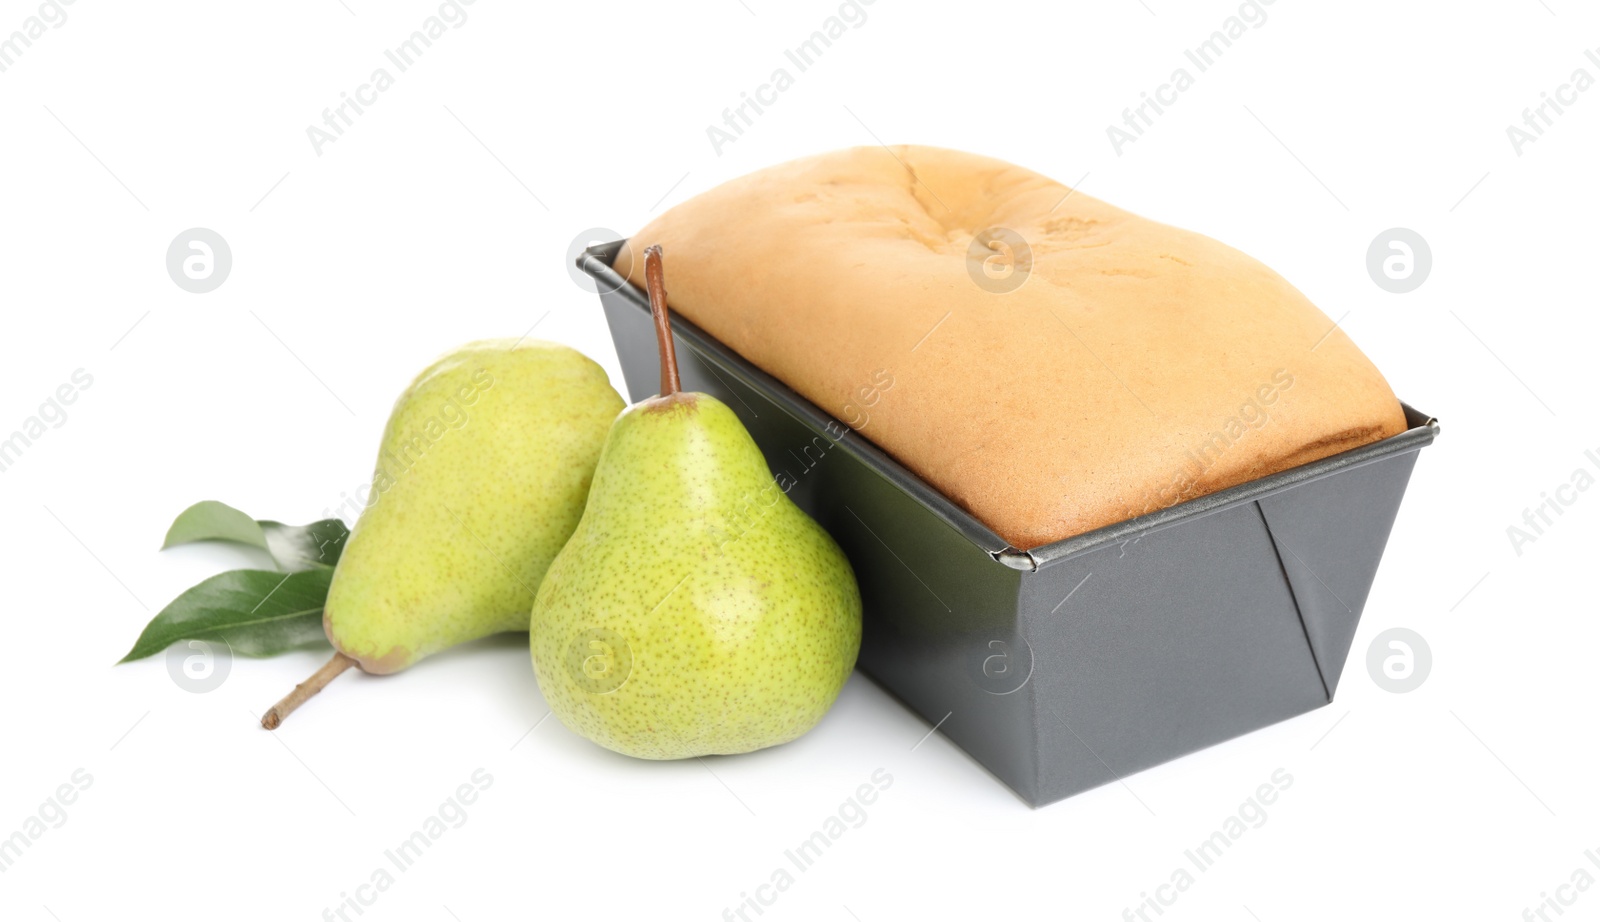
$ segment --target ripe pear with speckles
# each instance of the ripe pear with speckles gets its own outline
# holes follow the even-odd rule
[[[273,730],[287,714],[352,664],[371,674],[397,673],[432,653],[494,633],[526,630],[533,597],[550,564],[577,526],[606,433],[624,404],[599,365],[571,348],[554,343],[507,339],[474,342],[446,355],[422,372],[397,401],[383,436],[370,494],[333,574],[324,609],[324,629],[337,652],[326,666],[266,714],[262,725]]]
[[[530,648],[539,686],[551,710],[571,729],[604,747],[639,758],[660,759],[747,752],[791,741],[813,728],[831,706],[854,667],[861,638],[861,599],[850,565],[831,536],[790,501],[747,431],[728,407],[705,393],[680,393],[662,281],[660,247],[646,251],[646,275],[662,356],[662,393],[630,407],[615,420],[604,445],[581,521],[545,576],[532,608]]]

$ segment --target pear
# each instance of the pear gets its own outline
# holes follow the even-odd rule
[[[508,339],[473,342],[447,355],[422,372],[397,401],[383,436],[371,493],[335,569],[324,608],[324,630],[337,652],[326,666],[266,714],[261,722],[268,730],[352,664],[371,674],[395,673],[440,650],[494,633],[526,630],[534,594],[550,564],[577,525],[608,427],[625,405],[598,364],[573,349],[554,343]]]
[[[851,567],[836,542],[785,495],[747,431],[729,407],[707,394],[680,392],[663,286],[660,247],[645,253],[646,274],[662,357],[662,394],[639,402],[616,418],[605,441],[581,521],[549,570],[533,604],[530,645],[537,682],[552,712],[569,728],[606,748],[639,758],[666,759],[746,752],[791,741],[812,728],[828,710],[855,666],[861,638],[861,600]]]

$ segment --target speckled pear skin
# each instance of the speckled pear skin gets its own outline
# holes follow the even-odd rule
[[[599,365],[573,349],[549,342],[504,339],[473,342],[447,355],[421,373],[397,401],[383,437],[370,501],[352,530],[333,577],[325,607],[324,626],[331,643],[371,674],[396,672],[433,653],[493,633],[527,630],[529,606],[549,565],[578,524],[596,463],[610,426],[624,405]]]
[[[618,417],[605,444],[582,520],[546,576],[533,606],[530,647],[539,686],[550,708],[567,727],[609,749],[639,758],[664,759],[746,752],[791,741],[812,728],[829,709],[855,665],[861,637],[861,598],[849,563],[831,536],[790,501],[775,481],[762,454],[730,408],[706,394],[689,393],[642,401]]]

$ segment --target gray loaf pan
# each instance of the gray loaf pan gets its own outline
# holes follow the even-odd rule
[[[860,668],[967,752],[1032,806],[1044,805],[1327,704],[1334,695],[1418,450],[1437,437],[1436,421],[1405,406],[1409,430],[1388,439],[1032,550],[1017,550],[864,438],[681,317],[672,318],[683,389],[706,392],[728,404],[742,419],[790,497],[834,536],[852,562],[865,606]],[[596,281],[630,394],[635,401],[657,393],[659,353],[646,297],[610,269],[621,240],[580,253],[577,265]]]

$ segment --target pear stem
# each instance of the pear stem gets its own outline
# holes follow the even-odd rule
[[[267,730],[274,730],[297,708],[319,692],[331,681],[356,663],[354,659],[340,652],[336,652],[333,657],[306,681],[297,685],[294,690],[267,711],[261,720],[261,726]]]
[[[661,364],[661,397],[667,397],[680,393],[681,387],[670,323],[663,275],[662,252],[660,245],[653,245],[646,249],[644,254],[646,283],[651,311],[657,334]]]

